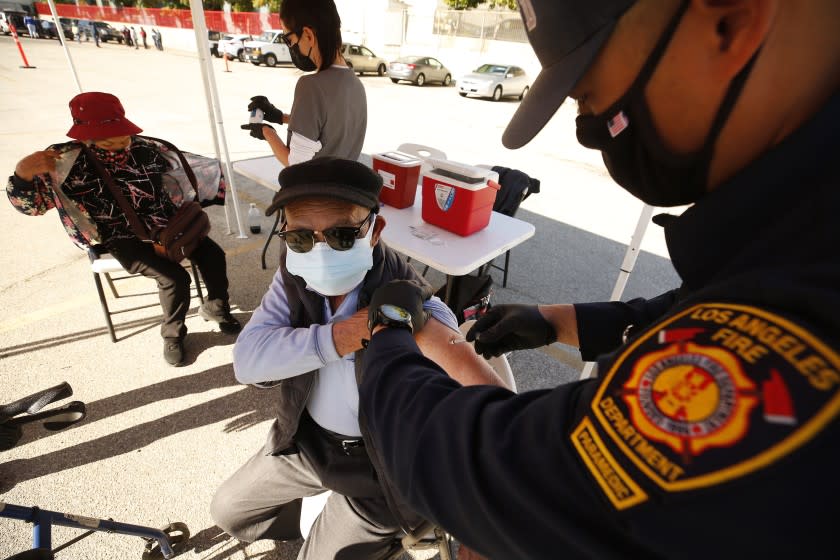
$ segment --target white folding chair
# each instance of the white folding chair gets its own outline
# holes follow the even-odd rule
[[[129,274],[116,259],[101,246],[87,250],[95,283],[103,312],[112,342],[116,343],[117,339],[111,316],[120,313],[128,312],[150,307],[146,305],[113,311],[109,308],[100,277],[103,274],[115,299],[122,297],[116,289],[115,281],[140,276],[139,274]],[[194,262],[190,261],[190,266],[199,300],[204,304],[204,300],[199,272]],[[112,274],[124,274],[113,278]]]
[[[302,498],[302,502],[299,525],[301,534],[304,539],[307,538],[313,524],[325,506],[328,499],[333,493],[329,490],[316,495]]]
[[[405,552],[434,549],[439,551],[441,560],[453,560],[451,545],[451,537],[442,530],[425,521],[422,525],[414,530],[413,534],[403,536],[399,544],[395,546],[393,553],[387,559],[394,560],[401,557]],[[303,497],[302,502],[299,526],[302,537],[307,538],[315,521],[322,511],[333,492],[329,490],[313,496]]]
[[[432,169],[431,165],[427,162],[427,158],[443,159],[447,159],[446,154],[441,150],[431,147],[419,144],[409,143],[402,143],[397,149],[397,151],[418,157],[422,160],[421,169],[421,173],[426,173]]]
[[[397,151],[419,157],[424,159],[428,158],[447,159],[446,153],[438,149],[420,144],[408,143],[402,143],[397,149]]]

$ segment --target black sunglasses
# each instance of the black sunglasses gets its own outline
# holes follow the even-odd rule
[[[317,230],[301,229],[287,231],[285,222],[277,235],[285,241],[289,249],[297,253],[308,253],[316,244],[315,233],[321,233],[329,247],[337,251],[345,251],[350,249],[354,246],[356,239],[363,238],[365,234],[361,234],[362,230],[376,212],[371,211],[363,221],[357,226],[335,227],[319,232]]]
[[[300,31],[291,31],[288,33],[286,33],[281,36],[282,41],[283,41],[288,48],[291,48],[293,45],[290,38],[291,35],[296,35],[300,36]]]

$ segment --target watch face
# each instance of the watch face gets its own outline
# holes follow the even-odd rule
[[[402,308],[389,304],[383,304],[380,308],[380,312],[387,318],[393,321],[404,323],[410,323],[411,317],[409,313]]]

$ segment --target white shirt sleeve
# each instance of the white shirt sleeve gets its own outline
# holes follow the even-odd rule
[[[456,332],[459,332],[459,329],[456,316],[452,310],[436,296],[432,296],[429,300],[425,301],[423,305],[423,309],[430,312],[433,318],[437,320]]]
[[[311,140],[296,132],[292,132],[289,147],[290,151],[288,160],[290,165],[311,160],[321,150],[322,146],[320,141]]]
[[[289,307],[280,270],[278,269],[266,294],[237,339],[233,350],[234,358],[233,364],[236,377],[239,382],[249,384],[286,379],[320,368],[327,364],[341,359],[335,348],[332,332],[332,324],[314,324],[306,328],[291,328]]]

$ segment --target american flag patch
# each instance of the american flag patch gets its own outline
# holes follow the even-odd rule
[[[620,111],[619,113],[607,121],[607,128],[612,138],[615,138],[629,126],[629,120],[624,112]]]

